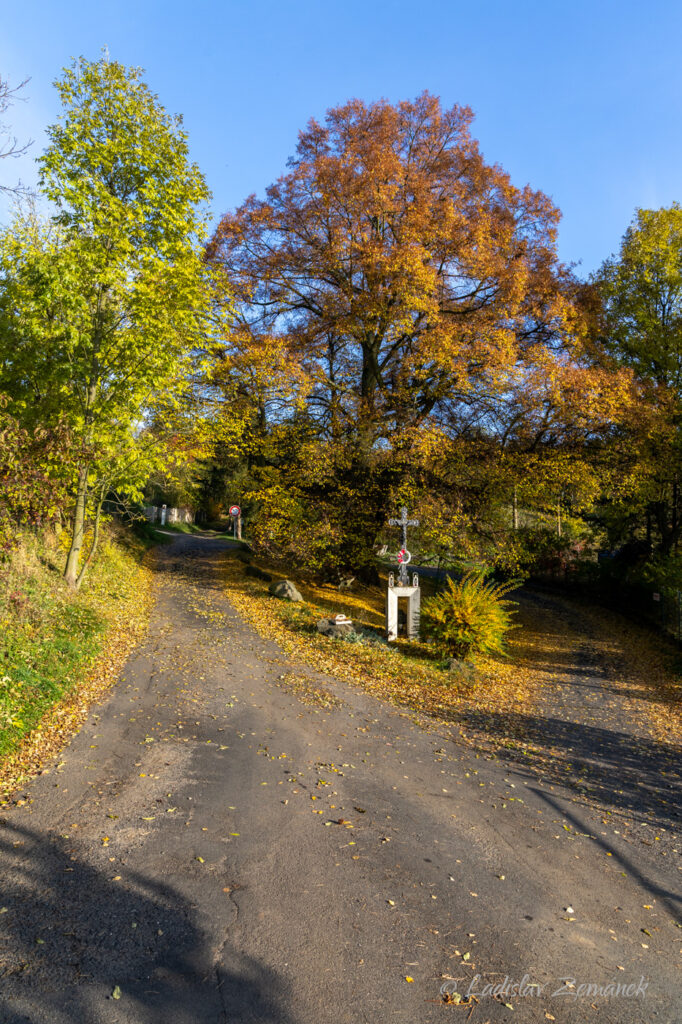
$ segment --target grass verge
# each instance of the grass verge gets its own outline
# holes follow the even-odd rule
[[[150,543],[125,531],[108,529],[97,558],[78,593],[71,592],[62,581],[63,547],[55,536],[24,533],[0,570],[1,585],[7,596],[0,611],[0,792],[4,798],[27,778],[39,772],[81,726],[93,702],[101,698],[116,679],[126,657],[145,629],[151,600],[151,572],[143,557]]]
[[[338,677],[396,705],[457,726],[461,735],[486,739],[493,747],[513,749],[527,761],[546,757],[550,738],[543,739],[543,722],[553,714],[551,700],[566,679],[581,678],[587,664],[624,698],[626,711],[635,726],[661,743],[679,743],[682,733],[681,690],[679,677],[671,664],[671,654],[648,629],[637,629],[619,615],[557,599],[546,603],[521,598],[519,602],[515,628],[509,636],[508,657],[479,658],[474,685],[468,685],[441,667],[426,644],[402,641],[389,645],[383,640],[385,579],[379,587],[355,587],[352,592],[339,592],[334,586],[318,586],[292,577],[305,600],[305,604],[282,602],[268,595],[267,584],[245,574],[245,567],[236,557],[226,560],[225,577],[231,603],[262,635],[275,639],[286,652],[322,671]],[[359,632],[354,642],[324,638],[315,631],[318,618],[342,612],[354,621]],[[607,691],[602,728],[621,729],[621,722],[610,722]],[[258,559],[252,564],[280,579],[279,572]],[[428,596],[434,584],[422,577],[423,598]]]
[[[340,592],[333,586],[320,586],[292,577],[305,600],[303,604],[280,601],[269,596],[266,583],[246,575],[244,565],[236,558],[226,559],[225,580],[231,602],[261,634],[276,640],[285,651],[319,670],[340,678],[396,705],[462,726],[465,711],[473,707],[499,711],[517,711],[528,706],[540,675],[528,670],[524,663],[524,649],[534,638],[532,631],[519,639],[518,630],[511,634],[509,658],[479,659],[474,685],[461,681],[434,658],[432,650],[425,643],[402,640],[390,645],[383,639],[385,579],[378,587],[355,586],[352,592]],[[344,613],[353,620],[358,632],[350,639],[326,639],[316,632],[316,620],[334,613]],[[433,591],[431,580],[422,579],[423,598]],[[265,571],[275,571],[257,559],[253,564]]]

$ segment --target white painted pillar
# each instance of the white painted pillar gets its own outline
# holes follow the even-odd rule
[[[413,577],[414,585],[405,587],[392,585],[391,573],[387,590],[386,607],[386,635],[389,642],[398,639],[398,610],[400,598],[407,598],[407,612],[406,633],[407,639],[414,639],[419,637],[420,621],[420,589],[417,578]]]
[[[398,596],[395,588],[389,586],[387,592],[386,621],[386,629],[388,641],[393,641],[397,639],[398,635]]]

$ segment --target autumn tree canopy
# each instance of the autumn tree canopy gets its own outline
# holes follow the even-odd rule
[[[544,363],[572,325],[569,277],[556,260],[555,239],[559,213],[547,196],[528,187],[516,188],[501,167],[486,164],[470,131],[472,111],[459,105],[444,111],[437,98],[425,93],[414,102],[365,104],[357,99],[329,112],[323,125],[313,120],[301,134],[289,171],[268,189],[265,200],[251,196],[242,207],[222,219],[209,248],[210,258],[224,264],[237,293],[242,344],[257,347],[273,336],[284,339],[291,358],[307,370],[311,387],[308,409],[329,436],[352,425],[367,447],[398,430],[432,419],[450,419],[458,403],[469,403],[473,392],[492,388],[521,361]]]
[[[250,393],[264,432],[296,424],[303,432],[305,492],[318,500],[333,493],[330,467],[344,483],[344,494],[333,496],[346,508],[366,508],[368,479],[388,473],[378,489],[386,491],[402,473],[386,453],[413,451],[417,430],[422,447],[426,430],[447,438],[483,433],[531,448],[570,436],[581,440],[608,420],[608,396],[592,365],[583,358],[573,277],[556,259],[557,209],[544,193],[515,186],[499,166],[487,164],[470,132],[473,112],[459,105],[443,111],[438,98],[425,93],[412,102],[366,104],[356,99],[328,112],[323,123],[312,120],[302,133],[288,170],[260,199],[252,195],[238,210],[223,217],[208,248],[208,258],[224,268],[236,297],[237,328],[225,348],[221,372],[226,387]],[[255,365],[276,357],[277,367],[254,388],[244,386]],[[385,513],[372,493],[373,519],[367,526],[365,545]],[[323,445],[315,478],[311,438]]]

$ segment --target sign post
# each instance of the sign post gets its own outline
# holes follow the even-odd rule
[[[235,539],[241,540],[241,529],[242,525],[241,518],[241,509],[239,505],[234,505],[229,508],[229,513],[233,520],[233,535]]]

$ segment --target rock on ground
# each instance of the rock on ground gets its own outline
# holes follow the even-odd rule
[[[302,596],[294,584],[290,580],[283,579],[270,584],[269,588],[269,592],[274,596],[281,599],[297,602],[304,601]]]
[[[334,618],[325,618],[317,621],[317,631],[321,634],[333,638],[341,638],[355,631],[353,623],[349,621],[341,622],[336,622]]]

